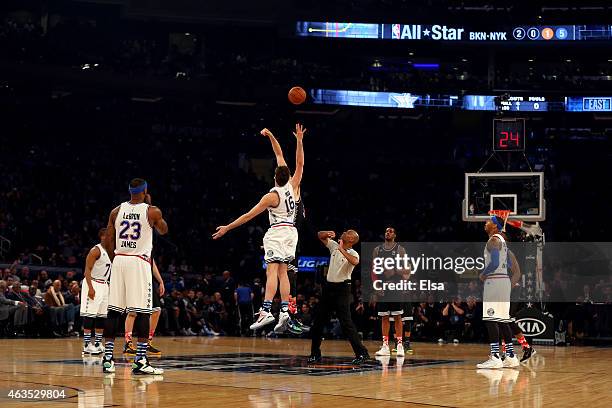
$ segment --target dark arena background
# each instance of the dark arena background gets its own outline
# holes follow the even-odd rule
[[[527,2],[407,0],[249,1],[148,0],[4,0],[0,10],[0,406],[101,407],[230,405],[240,407],[481,407],[612,407],[612,248],[609,218],[612,151],[612,3],[604,1],[538,0]],[[452,271],[441,265],[427,269],[416,263],[435,253],[447,261],[479,256],[485,262]],[[281,185],[275,177],[274,136],[278,141],[294,178]],[[413,258],[407,269],[399,266],[375,272],[376,261],[405,254]],[[235,229],[231,222],[261,201],[260,214]],[[154,217],[149,203],[160,208],[169,231]],[[490,295],[498,281],[511,282],[504,293]],[[120,290],[126,304],[116,303],[115,290]],[[303,164],[302,184],[292,186]],[[289,301],[284,290],[291,280]],[[143,215],[149,222],[131,222]]]

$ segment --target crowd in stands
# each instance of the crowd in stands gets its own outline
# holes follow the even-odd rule
[[[260,277],[248,282],[235,280],[229,270],[219,274],[190,275],[187,280],[176,272],[164,273],[165,294],[161,298],[162,310],[157,330],[157,335],[188,336],[278,336],[269,328],[255,332],[249,329],[254,314],[262,304],[264,288]],[[3,270],[0,278],[0,336],[58,337],[77,336],[82,332],[82,322],[79,316],[82,274],[72,271],[50,273],[45,270],[34,273],[28,267],[15,264]],[[486,333],[482,320],[482,287],[475,279],[461,290],[462,294],[449,301],[437,301],[432,293],[419,302],[404,304],[405,315],[413,317],[411,339],[441,343],[476,342],[484,341]],[[612,333],[611,316],[589,298],[579,297],[576,303],[561,307],[557,320],[568,334],[568,342],[579,342],[585,337],[607,336]],[[361,281],[356,279],[353,292],[352,317],[363,339],[377,339],[381,338],[380,325],[376,312],[376,298],[363,299]],[[306,326],[311,325],[317,313],[322,286],[308,275],[298,279],[295,316]],[[341,329],[338,319],[332,319],[324,331],[327,338],[341,338]],[[280,297],[275,297],[271,313],[277,315],[280,311]],[[595,286],[594,291],[607,290],[609,283]],[[590,291],[587,285],[584,289],[586,297]]]

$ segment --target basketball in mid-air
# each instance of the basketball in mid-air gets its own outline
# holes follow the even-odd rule
[[[299,87],[294,87],[290,89],[288,94],[288,98],[291,103],[295,105],[299,105],[305,102],[306,98],[306,92],[303,88]]]

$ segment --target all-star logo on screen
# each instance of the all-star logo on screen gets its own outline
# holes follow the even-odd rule
[[[413,96],[409,93],[403,93],[401,94],[391,94],[390,97],[393,101],[397,103],[397,107],[402,108],[414,109],[414,103],[420,98],[417,96]]]

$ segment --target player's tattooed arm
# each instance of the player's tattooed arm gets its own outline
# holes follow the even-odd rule
[[[116,244],[115,237],[116,237],[115,222],[117,217],[120,209],[120,205],[111,211],[107,227],[107,232],[105,235],[105,240],[103,245],[107,252],[111,260],[115,259],[114,258],[115,242]]]
[[[511,269],[512,274],[511,279],[512,286],[515,286],[519,281],[521,277],[521,273],[519,264],[517,259],[515,255],[512,251],[508,251],[509,261],[510,261]]]
[[[168,225],[163,216],[162,212],[159,208],[154,206],[150,206],[148,212],[148,217],[151,224],[157,231],[159,234],[164,235],[168,233]]]
[[[402,268],[398,269],[398,273],[402,276],[403,279],[408,280],[409,280],[412,275],[411,270],[412,272],[412,267],[410,262],[408,262],[407,267],[408,268]],[[398,252],[401,258],[404,258],[407,254],[405,248],[399,245]]]
[[[292,186],[297,193],[301,182],[303,174],[304,160],[303,137],[307,130],[300,124],[296,124],[295,129],[293,133],[297,140],[296,153],[296,169],[294,174],[291,180]]]
[[[95,245],[89,252],[86,258],[85,273],[84,272],[85,277],[88,287],[88,298],[92,300],[95,298],[95,290],[93,286],[92,281],[91,272],[94,265],[101,255],[100,249]]]
[[[259,133],[262,135],[269,138],[270,142],[271,142],[272,148],[276,158],[277,166],[288,166],[284,158],[281,146],[280,145],[275,137],[269,129],[265,128]]]
[[[211,237],[216,240],[220,238],[231,230],[249,221],[264,211],[269,207],[275,207],[279,205],[280,199],[278,193],[274,192],[271,192],[264,195],[260,201],[250,210],[246,213],[235,219],[234,221],[227,225],[218,226],[215,233]]]

